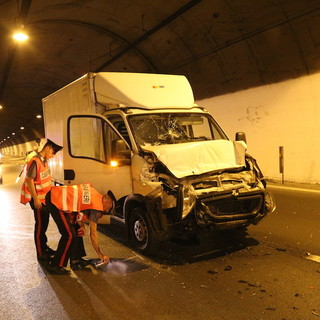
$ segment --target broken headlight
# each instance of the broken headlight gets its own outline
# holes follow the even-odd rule
[[[196,198],[193,186],[188,184],[187,185],[183,185],[181,191],[181,198],[182,209],[181,211],[182,213],[181,216],[183,220],[190,212],[194,206],[196,201]]]

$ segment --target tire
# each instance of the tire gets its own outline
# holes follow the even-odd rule
[[[133,241],[135,249],[139,251],[144,254],[150,254],[154,253],[159,249],[161,242],[156,236],[154,231],[146,218],[144,210],[138,207],[132,210],[129,221],[129,230],[131,238]]]

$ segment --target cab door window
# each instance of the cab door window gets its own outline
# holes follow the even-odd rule
[[[113,130],[106,121],[98,117],[90,116],[71,116],[68,121],[68,136],[69,152],[72,157],[79,158],[89,158],[101,162],[108,163],[112,160],[113,154],[112,145],[114,141],[121,139]]]

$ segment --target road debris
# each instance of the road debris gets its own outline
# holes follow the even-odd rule
[[[275,311],[277,309],[274,307],[267,307],[266,310]]]
[[[214,275],[212,274],[217,274],[218,272],[216,269],[214,270],[208,270],[207,273],[211,274]]]
[[[312,254],[308,252],[306,254],[306,259],[314,261],[320,263],[320,256]]]

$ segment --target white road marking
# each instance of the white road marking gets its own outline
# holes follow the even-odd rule
[[[292,187],[286,186],[268,185],[267,184],[267,189],[271,188],[280,189],[284,189],[288,190],[299,191],[311,193],[320,193],[320,190],[311,189],[305,188]]]

